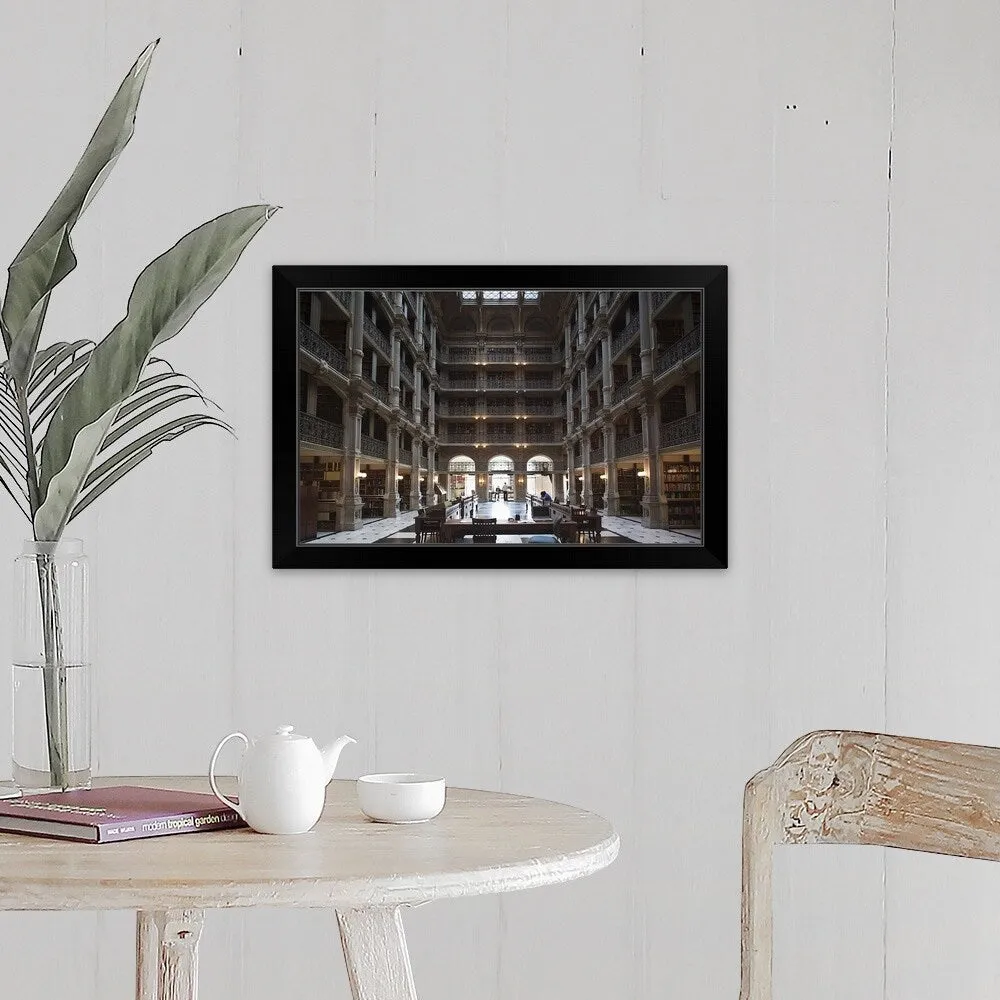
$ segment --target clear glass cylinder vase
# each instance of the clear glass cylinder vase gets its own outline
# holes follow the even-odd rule
[[[14,782],[25,792],[89,787],[91,779],[91,685],[89,599],[89,569],[80,539],[62,539],[57,542],[26,541],[14,565],[14,643],[12,673],[12,749]]]

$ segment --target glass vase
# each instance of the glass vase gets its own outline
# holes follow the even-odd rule
[[[26,541],[14,564],[14,643],[12,673],[12,732],[13,780],[22,791],[46,791],[89,787],[91,779],[91,693],[89,639],[89,571],[81,540],[64,538],[56,542]]]

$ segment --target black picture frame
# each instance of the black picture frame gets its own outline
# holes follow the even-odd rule
[[[272,269],[273,386],[272,395],[272,567],[277,568],[571,568],[725,568],[728,564],[728,451],[727,408],[728,274],[726,265],[659,265],[583,266],[479,265],[462,266],[275,265]],[[332,289],[383,292],[400,289],[430,291],[491,288],[538,289],[543,291],[626,290],[701,291],[701,544],[638,544],[466,545],[439,543],[404,545],[354,544],[323,545],[299,543],[299,293],[304,290]]]

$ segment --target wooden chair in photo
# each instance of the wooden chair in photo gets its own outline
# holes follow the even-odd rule
[[[817,731],[799,738],[773,764],[749,780],[744,795],[743,843],[741,1000],[772,1000],[772,856],[775,845],[828,843],[890,847],[987,860],[1000,860],[1000,749],[880,734],[846,731]]]
[[[497,522],[497,518],[472,518],[473,536],[473,543],[496,543],[497,537],[496,527]]]
[[[445,508],[441,506],[427,508],[418,518],[422,523],[422,536],[418,536],[418,541],[431,542],[441,542],[442,525],[445,519]]]

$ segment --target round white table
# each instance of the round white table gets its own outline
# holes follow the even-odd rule
[[[610,864],[618,854],[619,838],[605,818],[570,806],[525,796],[449,787],[445,809],[437,818],[424,824],[396,825],[373,823],[360,814],[353,781],[333,781],[328,787],[324,814],[312,832],[296,836],[266,836],[244,829],[175,835],[100,845],[0,833],[0,910],[137,909],[137,1000],[194,1000],[197,996],[197,955],[204,908],[266,906],[326,907],[335,909],[354,1000],[412,1000],[416,997],[399,908],[445,898],[510,891],[566,881],[591,874]],[[207,778],[97,778],[94,785],[123,783],[208,792]],[[219,779],[224,791],[236,791],[233,779]]]

